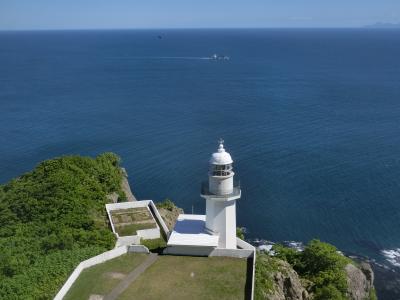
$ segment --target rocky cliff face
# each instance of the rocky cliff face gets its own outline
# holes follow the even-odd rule
[[[292,267],[286,262],[281,260],[277,260],[277,269],[272,273],[273,287],[270,291],[264,294],[264,299],[275,300],[283,300],[287,299],[296,300],[302,300],[311,299],[307,291],[303,286],[301,281],[298,275]]]
[[[368,263],[363,262],[362,261],[358,267],[352,264],[348,264],[345,269],[346,270],[348,286],[349,286],[349,298],[353,300],[361,300],[370,299],[371,292],[373,289],[374,274],[371,267]]]
[[[268,263],[273,263],[268,275],[271,284],[268,289],[260,292],[256,294],[256,299],[281,300],[311,300],[314,298],[312,292],[312,282],[302,279],[292,267],[291,265],[284,261],[275,258]],[[371,297],[374,288],[373,285],[374,275],[370,265],[366,263],[360,263],[359,266],[348,264],[345,269],[346,270],[348,286],[348,299],[355,300],[359,300],[376,299]]]
[[[174,227],[177,219],[179,215],[184,213],[183,209],[178,207],[174,205],[172,205],[165,207],[162,205],[156,204],[159,212],[169,230],[173,230]]]

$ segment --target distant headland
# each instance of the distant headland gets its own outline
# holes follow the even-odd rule
[[[388,28],[392,28],[396,29],[396,28],[400,29],[400,22],[398,23],[382,22],[378,22],[376,23],[364,26],[364,28],[383,28],[381,29]]]

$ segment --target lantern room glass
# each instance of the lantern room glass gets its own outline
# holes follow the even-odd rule
[[[212,175],[213,176],[228,176],[232,174],[232,164],[227,164],[225,165],[211,165],[210,168],[210,172]]]

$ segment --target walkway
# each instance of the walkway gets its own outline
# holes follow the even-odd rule
[[[110,293],[103,298],[103,300],[116,300],[132,283],[134,281],[149,267],[157,260],[158,256],[158,254],[154,253],[150,253],[149,255],[144,262],[127,275]]]

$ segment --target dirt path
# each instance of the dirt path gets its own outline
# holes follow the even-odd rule
[[[118,298],[118,296],[122,294],[132,283],[134,281],[150,266],[157,260],[158,256],[156,253],[150,253],[149,255],[144,262],[127,275],[110,293],[103,298],[105,300],[114,300]]]

